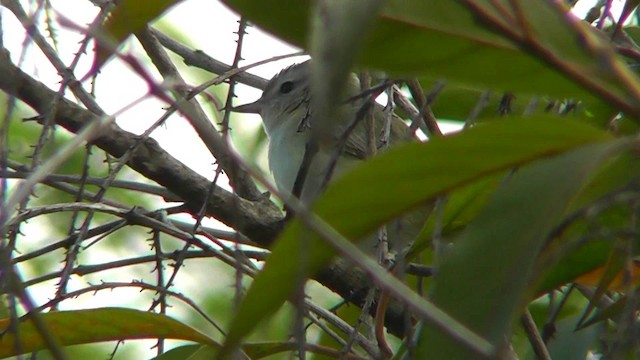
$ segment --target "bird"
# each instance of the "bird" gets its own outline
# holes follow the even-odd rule
[[[313,135],[310,127],[314,124],[311,96],[311,60],[286,67],[269,80],[260,98],[254,102],[232,108],[233,111],[241,113],[255,113],[261,116],[264,129],[268,138],[268,159],[269,167],[279,191],[293,193],[307,147],[311,143]],[[336,113],[339,119],[333,122],[332,135],[334,141],[328,146],[320,146],[309,164],[299,197],[304,204],[310,204],[322,191],[329,173],[332,181],[342,176],[375,154],[383,152],[387,146],[382,134],[385,127],[386,113],[383,106],[374,102],[372,109],[374,121],[374,133],[376,137],[375,152],[371,150],[369,131],[370,125],[363,119],[359,119],[347,136],[340,141],[341,137],[349,126],[354,124],[354,120],[368,96],[356,96],[362,92],[357,77],[351,73],[346,92],[347,98],[353,100],[343,102]],[[425,217],[424,210],[418,215],[409,216],[410,221],[398,219],[386,224],[390,248],[396,253],[405,250],[418,233]],[[388,146],[392,146],[405,142],[418,140],[401,118],[393,113],[388,136]],[[374,255],[378,237],[374,235],[368,237],[374,241],[363,241],[366,253]],[[341,146],[341,151],[336,158],[335,146]]]

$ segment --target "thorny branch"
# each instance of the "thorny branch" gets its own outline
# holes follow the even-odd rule
[[[90,142],[118,159],[133,149],[126,164],[147,178],[156,182],[184,201],[184,209],[196,215],[203,204],[202,195],[208,191],[210,181],[188,168],[161,148],[154,139],[148,138],[141,141],[139,137],[124,130],[112,123]],[[282,230],[284,218],[278,206],[264,197],[252,202],[216,186],[205,206],[207,216],[212,216],[238,231],[260,245],[267,247]],[[56,93],[23,72],[12,64],[6,52],[1,52],[0,57],[0,88],[9,95],[17,97],[39,113],[51,112],[53,101]],[[363,305],[365,292],[356,291],[368,283],[366,273],[359,271],[354,271],[351,265],[341,262],[337,262],[317,275],[316,279],[332,290],[356,304]],[[65,99],[61,99],[56,106],[54,117],[56,124],[73,133],[81,131],[85,125],[99,118],[97,115]],[[404,332],[404,307],[399,304],[393,304],[387,314],[386,323],[390,332],[401,336]]]

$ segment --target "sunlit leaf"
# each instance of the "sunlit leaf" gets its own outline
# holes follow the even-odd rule
[[[512,121],[490,122],[453,136],[434,139],[428,143],[414,143],[395,148],[371,160],[348,175],[337,180],[316,203],[313,210],[347,238],[357,239],[399,214],[417,207],[437,195],[499,171],[560,153],[587,143],[604,141],[610,137],[596,129],[570,121],[544,117],[532,117]],[[316,272],[330,260],[334,253],[330,247],[304,228],[299,221],[295,221],[287,229],[273,248],[263,270],[256,278],[239,309],[238,314],[230,329],[225,347],[232,348],[257,325],[260,320],[272,314],[287,299],[306,277]],[[313,257],[301,257],[308,252]]]
[[[214,341],[202,333],[180,322],[165,315],[143,311],[123,308],[102,308],[96,309],[52,312],[39,314],[47,329],[61,346],[65,346],[107,341],[160,338],[188,340],[213,346],[218,346]],[[32,321],[27,318],[21,320],[17,327],[20,344],[16,347],[14,334],[7,330],[9,323],[8,319],[0,320],[0,330],[4,333],[0,340],[0,357],[4,357],[18,355],[17,349],[22,353],[27,353],[47,348],[45,343]]]

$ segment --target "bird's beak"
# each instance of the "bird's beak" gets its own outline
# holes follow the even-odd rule
[[[258,100],[252,103],[247,104],[238,106],[239,107],[232,107],[231,110],[235,112],[242,113],[251,113],[260,114],[262,109],[262,106],[261,99],[258,99]]]

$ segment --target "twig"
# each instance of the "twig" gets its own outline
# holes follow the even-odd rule
[[[429,131],[425,123],[422,119],[418,109],[415,106],[401,91],[397,86],[393,86],[393,99],[398,108],[404,111],[408,116],[412,124],[416,123],[418,127],[425,135],[429,133]],[[410,130],[411,134],[414,132]]]
[[[143,290],[148,290],[157,292],[164,291],[169,295],[183,302],[193,309],[223,335],[226,335],[225,331],[202,309],[191,299],[179,293],[160,288],[156,286],[142,282],[135,281],[130,283],[122,282],[104,282],[100,284],[94,285],[65,294],[64,297],[53,299],[37,308],[36,311],[42,311],[56,304],[66,300],[76,298],[81,295],[89,293],[94,293],[101,290],[112,290],[116,288],[123,288],[130,287],[139,288]]]
[[[7,202],[5,208],[9,211],[14,208],[21,201],[33,191],[33,188],[50,174],[76,151],[75,150],[85,142],[93,139],[105,129],[115,119],[112,117],[95,118],[98,121],[93,121],[87,124],[84,129],[78,132],[77,135],[61,148],[41,166],[36,169],[13,193]]]
[[[309,310],[334,326],[344,334],[354,334],[355,342],[367,352],[371,356],[374,358],[379,358],[379,353],[375,345],[358,332],[354,332],[354,329],[348,323],[338,316],[314,303],[306,300],[305,305]]]
[[[485,89],[478,98],[476,104],[472,110],[469,114],[464,124],[465,129],[470,127],[474,125],[482,111],[485,109],[488,104],[491,95],[491,91]]]
[[[189,95],[189,88],[186,84],[162,47],[148,28],[140,32],[137,36],[149,56],[165,79],[170,80],[175,84],[172,90],[176,93],[178,99],[173,105],[185,115],[211,153],[229,176],[230,181],[240,196],[250,200],[258,200],[262,194],[243,170],[231,171],[235,166],[231,157],[230,151],[221,135],[215,129],[196,99],[186,100]]]
[[[118,188],[153,195],[160,196],[167,201],[181,201],[178,197],[164,187],[144,183],[136,181],[122,180],[114,180],[111,184],[111,188]],[[99,186],[105,181],[101,178],[89,177],[82,179],[74,175],[50,174],[41,181],[44,183],[68,183],[75,184],[83,182],[87,184]],[[27,178],[33,173],[25,171],[24,167],[18,167],[16,162],[10,162],[10,167],[20,169],[17,171],[0,172],[0,177],[22,179]],[[95,196],[84,195],[83,198],[91,198]]]
[[[551,360],[551,357],[545,344],[541,336],[533,319],[529,310],[525,308],[524,313],[521,317],[521,323],[536,355],[537,359],[542,360]]]
[[[46,255],[55,250],[65,247],[74,242],[77,235],[73,234],[64,239],[45,246],[39,249],[11,259],[13,263],[18,263],[30,260],[42,255]],[[90,238],[105,234],[110,234],[120,229],[126,225],[126,221],[121,219],[100,225],[88,230],[85,238]]]
[[[430,91],[428,95],[425,95],[419,82],[417,79],[412,79],[407,82],[410,91],[416,103],[419,110],[420,118],[425,124],[428,130],[427,135],[431,137],[436,136],[443,136],[442,132],[439,127],[437,120],[430,107],[439,93],[444,89],[445,83],[440,81],[436,83]],[[414,134],[419,125],[412,121],[410,128]]]
[[[203,52],[199,50],[193,50],[169,37],[165,34],[154,28],[150,28],[150,32],[158,39],[163,46],[180,56],[184,59],[185,64],[197,67],[215,74],[224,74],[233,70],[232,67],[207,55]],[[236,80],[239,82],[258,89],[264,89],[268,81],[265,79],[247,72],[238,72]]]
[[[105,115],[105,113],[100,107],[92,96],[84,90],[73,74],[59,57],[51,45],[47,42],[45,38],[32,23],[24,10],[16,0],[2,0],[1,4],[9,9],[21,23],[25,29],[29,34],[31,39],[35,42],[56,70],[63,78],[75,96],[93,113],[99,115]]]

